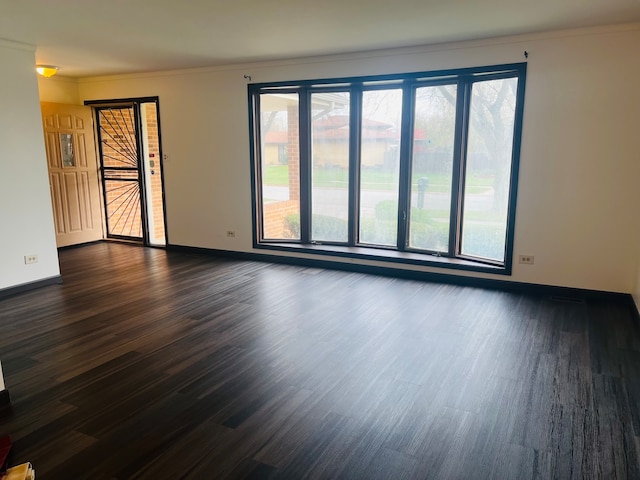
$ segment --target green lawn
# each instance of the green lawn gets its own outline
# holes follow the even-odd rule
[[[313,173],[313,185],[317,187],[345,187],[348,182],[348,173],[346,169],[336,168],[316,168]],[[366,169],[363,173],[361,181],[364,189],[392,190],[394,179],[391,173],[378,170]],[[288,185],[289,179],[288,165],[266,166],[263,172],[263,180],[266,185]],[[472,176],[468,177],[468,193],[482,193],[491,188],[493,179],[489,177]],[[427,175],[429,182],[428,191],[444,193],[450,190],[450,179],[443,175]],[[418,179],[426,175],[417,173],[412,176],[412,185],[417,188]]]

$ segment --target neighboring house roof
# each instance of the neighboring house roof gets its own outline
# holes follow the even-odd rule
[[[348,139],[350,118],[346,115],[334,115],[321,120],[314,121],[312,126],[313,130],[313,136],[318,139],[333,140],[344,140]],[[399,140],[399,133],[392,124],[365,118],[362,122],[363,139],[366,141],[377,140]]]
[[[279,144],[284,144],[288,143],[288,135],[287,131],[268,131],[265,136],[265,143],[270,144],[274,143]]]
[[[320,120],[313,121],[313,135],[316,140],[348,140],[349,134],[349,117],[345,115],[336,115]],[[392,140],[399,141],[400,136],[398,130],[391,124],[370,119],[363,119],[362,123],[363,139],[365,141]],[[284,144],[288,143],[288,136],[286,131],[271,131],[266,133],[265,138],[265,143],[270,144]],[[414,140],[426,140],[426,133],[424,129],[416,129],[414,133]]]

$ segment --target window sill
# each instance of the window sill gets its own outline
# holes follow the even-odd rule
[[[471,271],[505,275],[511,275],[510,265],[498,266],[462,259],[437,256],[433,255],[382,249],[362,247],[352,247],[332,245],[305,245],[294,243],[262,242],[254,245],[255,248],[267,250],[293,252],[374,261],[379,261],[439,268]]]

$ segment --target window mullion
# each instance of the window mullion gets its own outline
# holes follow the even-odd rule
[[[250,124],[251,136],[250,152],[253,163],[252,168],[252,192],[254,227],[254,241],[263,241],[265,237],[264,230],[264,202],[263,200],[264,196],[262,188],[264,171],[262,166],[264,165],[261,137],[262,138],[260,116],[261,109],[260,102],[260,94],[249,89],[249,100],[253,107]]]
[[[513,256],[514,229],[516,208],[517,191],[517,187],[519,175],[519,158],[520,154],[523,116],[522,115],[526,77],[526,65],[524,71],[517,75],[518,83],[516,98],[514,126],[514,134],[511,161],[512,166],[509,187],[509,201],[507,221],[508,228],[504,262],[507,269],[511,271]]]
[[[349,162],[349,173],[348,228],[348,245],[353,246],[358,242],[359,222],[360,184],[360,163],[361,141],[362,96],[362,89],[361,85],[357,84],[351,87],[350,92],[350,129]]]
[[[450,216],[450,225],[448,255],[453,257],[458,255],[460,246],[460,237],[462,221],[462,212],[464,189],[464,168],[466,157],[467,147],[469,116],[469,111],[471,95],[471,82],[466,79],[461,79],[458,83],[457,93],[456,114],[456,125],[454,149],[452,177],[452,183]]]
[[[400,150],[399,163],[400,161],[399,178],[398,213],[397,249],[401,251],[405,250],[407,246],[408,224],[410,216],[409,214],[411,189],[411,148],[413,140],[414,109],[415,95],[415,91],[410,82],[406,82],[403,87],[401,127]]]
[[[312,208],[311,189],[311,166],[310,115],[310,101],[311,95],[308,88],[302,88],[299,95],[299,130],[298,134],[299,144],[299,150],[300,192],[300,240],[302,244],[309,244],[311,241],[311,212]]]

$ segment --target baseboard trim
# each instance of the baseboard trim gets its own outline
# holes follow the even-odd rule
[[[10,400],[9,390],[5,389],[1,391],[0,392],[0,408],[3,408],[10,405],[11,401]]]
[[[62,284],[62,278],[60,274],[56,276],[47,278],[40,280],[2,289],[0,289],[0,299],[26,292],[28,291],[55,284]]]
[[[629,295],[629,298],[630,308],[632,312],[632,315],[637,325],[640,326],[640,313],[639,306],[636,302],[632,295]]]
[[[324,260],[246,252],[242,252],[169,244],[166,250],[171,251],[229,258],[241,260],[286,264],[306,267],[321,268],[395,277],[404,279],[444,283],[456,285],[493,289],[565,298],[595,299],[620,302],[628,304],[632,296],[627,293],[594,290],[550,285],[538,284],[472,277],[440,273],[419,271],[369,265],[357,263],[347,263]]]
[[[58,251],[61,251],[74,249],[97,244],[104,242],[103,238],[97,240],[91,241],[89,242],[70,245],[59,247],[58,246]]]

